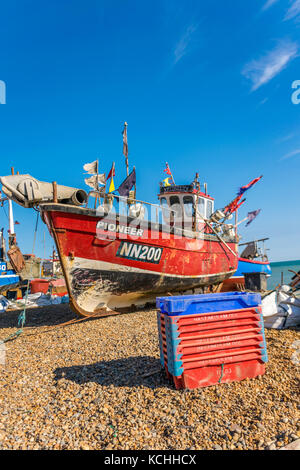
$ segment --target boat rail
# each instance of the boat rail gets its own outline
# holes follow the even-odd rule
[[[97,196],[103,199],[103,205],[98,206],[97,209],[98,210],[102,207],[108,206],[109,210],[112,210],[114,201],[116,200],[120,203],[124,203],[119,206],[118,213],[123,216],[130,216],[130,212],[137,204],[141,204],[141,208],[143,206],[150,207],[150,211],[146,213],[148,214],[143,213],[148,216],[149,212],[152,216],[155,209],[155,223],[159,223],[159,214],[162,214],[165,219],[173,215],[175,217],[177,213],[176,210],[164,207],[160,206],[162,205],[152,203],[137,199],[133,197],[126,197],[113,194],[109,193],[102,193]],[[95,191],[91,191],[88,195],[88,198],[86,204],[86,208],[88,205],[89,197],[95,194]],[[149,220],[153,220],[151,216]],[[123,209],[122,211],[119,209]]]

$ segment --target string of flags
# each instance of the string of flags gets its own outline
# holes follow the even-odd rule
[[[86,163],[83,167],[84,171],[85,171],[89,174],[94,174],[98,173],[98,160],[96,160],[90,163]]]
[[[241,201],[240,202],[240,198],[235,198],[224,210],[225,214],[229,215],[232,214],[243,205],[246,200],[246,198],[245,198]]]
[[[237,196],[242,196],[244,193],[246,191],[256,184],[263,176],[262,174],[260,177],[256,178],[246,185],[239,188],[239,190]]]
[[[96,160],[90,163],[86,163],[83,167],[87,174],[93,175],[89,177],[84,179],[86,185],[87,185],[92,188],[97,190],[99,185],[105,185],[106,183],[105,174],[99,174],[99,164],[98,160]]]
[[[170,181],[171,179],[173,183],[175,186],[175,181],[173,175],[169,166],[167,162],[166,163],[166,169],[165,167],[164,172],[169,176],[163,180],[163,183],[165,187],[171,185]]]
[[[106,190],[107,181],[110,179],[110,181],[108,193],[112,193],[116,190],[114,182],[115,172],[115,162],[113,162],[111,169],[106,178],[104,173],[99,175],[99,164],[98,160],[95,161],[90,163],[86,163],[83,168],[87,173],[93,175],[90,177],[85,179],[85,183],[89,186],[93,188],[97,192],[99,189],[99,184],[104,185]],[[129,197],[129,194],[132,188],[136,186],[136,173],[134,167],[132,171],[129,175],[128,152],[127,125],[125,121],[124,126],[122,133],[123,137],[123,155],[125,156],[125,160],[127,177],[122,183],[117,190],[121,196],[125,197]],[[93,192],[89,193],[92,194]]]
[[[166,169],[164,169],[164,172],[169,175],[172,176],[172,175],[171,171],[167,162],[166,163]]]
[[[104,185],[105,185],[105,176],[104,174],[102,175],[92,175],[91,177],[87,178],[85,178],[85,184],[89,186],[94,189],[97,189],[97,184]]]
[[[245,192],[256,184],[263,176],[259,176],[261,177],[256,178],[246,185],[239,188],[237,195],[233,201],[227,205],[224,209],[224,211],[227,216],[235,212],[246,200],[246,199],[241,200],[242,197]]]
[[[170,182],[169,184],[170,177],[168,177],[163,180],[164,187],[171,186]]]
[[[105,185],[110,178],[109,192],[110,194],[116,190],[114,182],[115,170],[115,162],[113,162],[111,169],[107,177],[105,179],[105,174],[94,174],[90,177],[84,180],[86,184],[92,188],[97,191],[99,189],[98,184]],[[132,171],[122,183],[117,190],[122,197],[128,197],[131,189],[136,185],[136,172],[134,167]],[[98,171],[98,161],[95,162],[84,164],[84,170],[90,174],[95,171]]]

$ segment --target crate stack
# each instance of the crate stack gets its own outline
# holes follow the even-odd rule
[[[173,379],[176,388],[195,388],[252,378],[265,373],[265,363],[268,361],[261,308],[261,298],[259,294],[242,292],[228,292],[228,293],[165,297],[157,298],[159,339],[161,364],[165,368],[168,378]]]

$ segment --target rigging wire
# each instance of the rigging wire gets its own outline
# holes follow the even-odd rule
[[[5,209],[4,202],[6,202],[5,200],[2,204],[2,207],[6,216],[7,220],[8,219],[8,215]]]

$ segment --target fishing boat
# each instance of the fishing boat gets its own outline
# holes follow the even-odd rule
[[[197,176],[191,184],[183,185],[170,184],[161,186],[158,194],[159,204],[154,204],[136,199],[135,190],[125,197],[103,191],[99,192],[99,205],[95,208],[88,207],[88,194],[82,190],[39,181],[29,175],[10,175],[1,178],[3,193],[24,207],[37,207],[55,242],[72,307],[81,316],[95,315],[102,316],[113,310],[121,311],[133,305],[143,305],[154,300],[157,295],[203,292],[208,286],[218,286],[236,272],[238,257],[238,239],[234,226],[222,222],[222,211],[214,211],[214,200],[207,192],[207,187],[202,190]]]
[[[8,290],[19,286],[20,281],[20,277],[17,275],[13,269],[9,269],[6,261],[0,261],[0,293],[6,292]]]
[[[244,247],[244,248],[238,259],[238,264],[237,271],[229,279],[225,280],[222,287],[222,291],[228,291],[243,290],[245,287],[245,274],[252,273],[261,273],[266,274],[267,277],[270,277],[272,273],[270,263],[266,251],[264,242],[270,239],[268,238],[264,238],[262,239],[254,240],[250,242],[239,244],[239,247]]]

